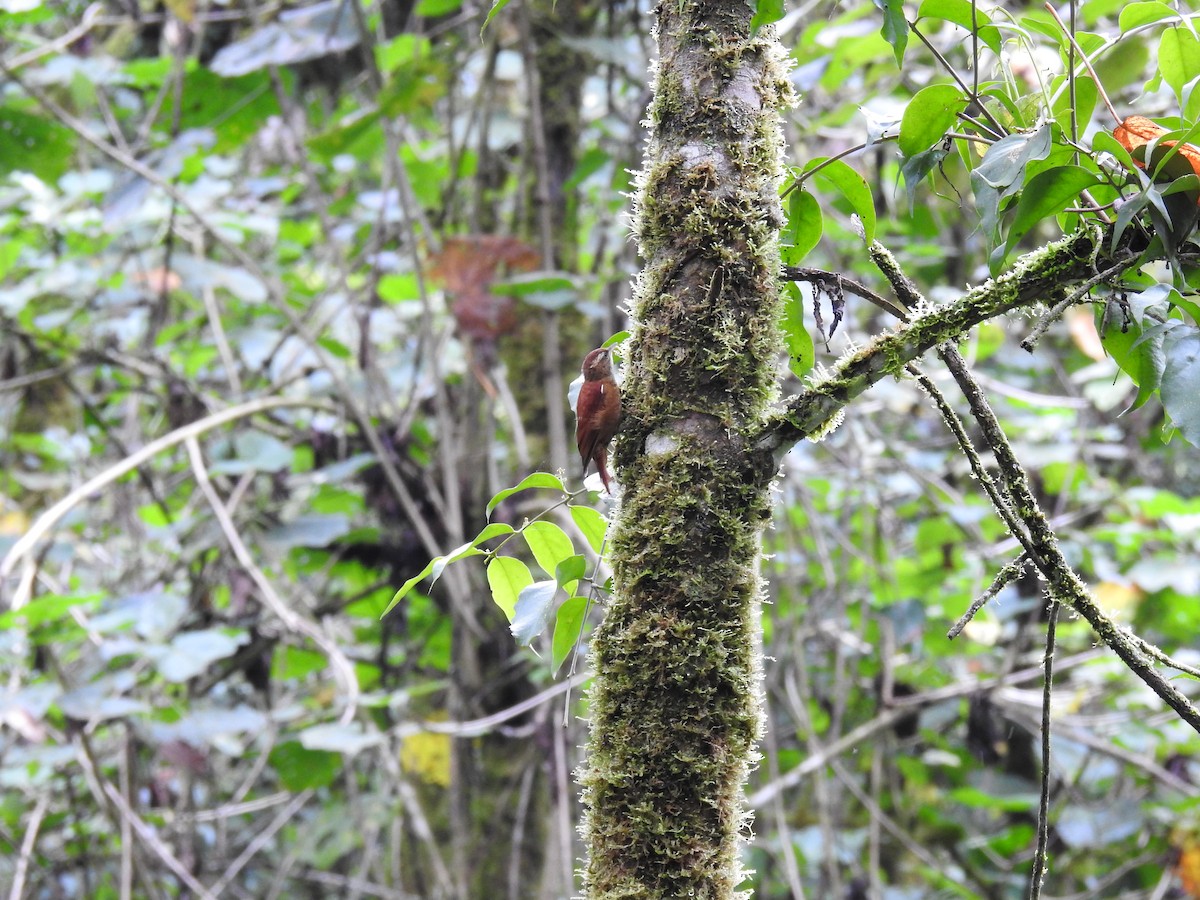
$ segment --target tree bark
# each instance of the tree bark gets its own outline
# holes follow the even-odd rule
[[[751,36],[751,7],[742,0],[659,4],[657,12],[658,61],[650,110],[651,134],[636,202],[635,225],[644,267],[636,289],[624,387],[625,420],[615,457],[624,492],[613,535],[614,597],[591,643],[596,678],[590,695],[591,735],[581,778],[586,809],[583,830],[588,852],[584,887],[589,898],[734,897],[743,876],[738,853],[748,825],[741,797],[762,729],[759,609],[761,532],[769,517],[769,485],[775,462],[771,453],[753,452],[748,439],[762,429],[776,386],[780,199],[782,141],[778,109],[793,99],[782,54],[771,27]]]

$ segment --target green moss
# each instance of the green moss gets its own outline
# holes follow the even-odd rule
[[[591,644],[597,678],[590,696],[592,728],[588,762],[580,772],[587,811],[583,830],[589,847],[586,887],[589,898],[734,897],[743,875],[737,859],[746,824],[740,797],[761,729],[759,621],[761,529],[770,516],[766,485],[748,467],[747,442],[774,399],[776,362],[779,351],[777,278],[781,134],[775,104],[790,95],[781,51],[768,31],[749,41],[749,7],[740,0],[673,4],[658,6],[660,59],[650,114],[652,137],[635,204],[635,228],[646,267],[635,286],[623,397],[626,414],[614,459],[626,489],[612,539],[615,595]]]

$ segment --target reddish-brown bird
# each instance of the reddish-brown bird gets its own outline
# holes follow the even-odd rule
[[[583,464],[583,470],[585,477],[590,463],[594,462],[607,492],[611,494],[609,475],[606,464],[609,443],[618,429],[621,416],[621,405],[619,389],[613,377],[610,349],[600,348],[587,353],[582,365],[583,382],[576,403],[577,427],[577,445]]]

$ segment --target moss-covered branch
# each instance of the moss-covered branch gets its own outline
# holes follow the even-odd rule
[[[1008,272],[975,288],[956,301],[930,310],[917,310],[912,320],[877,338],[838,365],[832,373],[792,399],[767,423],[754,445],[780,454],[803,438],[821,434],[849,402],[885,377],[899,375],[905,366],[939,344],[956,341],[976,325],[1014,309],[1061,300],[1071,287],[1096,275],[1096,261],[1109,236],[1097,226],[1084,226],[1078,232],[1024,255]]]
[[[1028,559],[1047,583],[1051,601],[1065,604],[1079,614],[1137,676],[1200,733],[1200,713],[1189,699],[1152,666],[1155,659],[1174,666],[1174,661],[1148,643],[1117,624],[1101,610],[1065,557],[1032,489],[1023,466],[1019,463],[995,414],[958,350],[947,342],[938,347],[938,353],[965,396],[986,443],[998,466],[998,479],[990,477],[957,415],[929,380],[918,374],[918,381],[935,402],[1001,520],[1025,550],[1020,559],[997,579],[1015,577]],[[903,304],[911,308],[921,308],[926,302],[889,252],[877,243],[870,254]],[[1137,262],[1134,254],[1122,254],[1106,270],[1091,277],[1065,299],[1070,302],[1100,280],[1118,277],[1124,266]],[[1058,302],[1051,314],[1063,312],[1064,301]]]

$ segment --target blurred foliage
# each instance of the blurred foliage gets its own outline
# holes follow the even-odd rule
[[[570,411],[561,397],[581,355],[619,330],[635,260],[623,213],[642,138],[649,10],[633,4],[511,4],[480,31],[488,6],[450,1],[308,4],[0,1],[5,79],[0,114],[0,550],[11,554],[0,589],[0,882],[29,897],[207,896],[566,897],[578,855],[571,774],[587,709],[571,671],[575,636],[602,612],[602,521],[580,495],[563,504],[558,474],[506,492],[534,470],[578,471],[558,437]],[[1078,58],[1047,11],[944,0],[759,5],[759,22],[776,22],[804,102],[786,113],[790,173],[783,261],[843,273],[887,294],[856,229],[887,245],[933,303],[953,298],[1080,221],[1084,188],[1161,258],[1056,323],[1030,353],[1019,348],[1034,321],[1018,317],[981,326],[961,347],[998,409],[1068,555],[1108,612],[1183,662],[1200,663],[1200,456],[1189,441],[1198,425],[1193,174],[1164,174],[1163,147],[1197,138],[1196,18],[1184,4],[1082,2],[1075,33],[1101,84],[1080,69],[1072,104],[1064,66]],[[785,462],[764,571],[769,735],[750,791],[757,813],[749,857],[758,897],[1013,898],[1027,891],[1038,792],[1043,601],[1036,579],[1014,581],[951,643],[944,632],[1016,553],[927,399],[908,381],[877,385],[824,443],[799,446]],[[1196,737],[1075,620],[1058,623],[1050,896],[1197,897]],[[893,322],[851,295],[841,325],[803,284],[788,302],[789,390]],[[549,44],[581,78],[573,128],[533,133],[561,80],[546,70]],[[1143,115],[1163,129],[1154,147],[1124,159],[1098,86],[1123,116]],[[430,559],[483,547],[491,557],[446,568],[432,587],[420,577]],[[989,116],[1011,136],[981,153]]]

